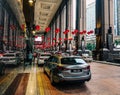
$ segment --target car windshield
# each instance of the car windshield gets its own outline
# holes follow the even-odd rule
[[[75,65],[80,64],[86,64],[86,63],[83,59],[77,58],[62,58],[61,61],[62,64],[69,64],[73,65],[72,64],[74,65],[77,64]]]

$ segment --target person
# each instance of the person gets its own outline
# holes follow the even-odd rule
[[[28,59],[29,57],[30,66],[32,63],[32,61],[33,55],[31,51],[29,53]]]

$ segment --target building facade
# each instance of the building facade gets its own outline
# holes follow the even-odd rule
[[[86,37],[86,42],[89,43],[93,43],[91,44],[95,43],[96,38],[94,32],[96,23],[95,18],[95,2],[93,2],[91,3],[86,6],[86,28],[87,32]],[[90,31],[94,31],[90,33],[89,34]]]

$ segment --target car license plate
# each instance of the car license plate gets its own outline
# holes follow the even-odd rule
[[[80,69],[75,69],[71,70],[71,72],[82,72],[82,70]]]

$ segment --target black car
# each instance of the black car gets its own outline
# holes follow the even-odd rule
[[[1,60],[0,58],[0,75],[6,74],[5,73],[5,65]]]

